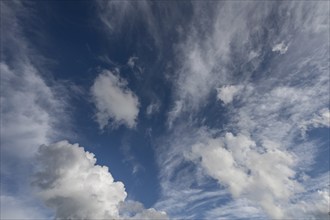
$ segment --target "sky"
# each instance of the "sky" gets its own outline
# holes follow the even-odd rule
[[[329,64],[330,56],[330,1],[115,1],[74,1],[6,0],[0,2],[1,28],[1,56],[0,60],[1,80],[1,219],[303,219],[328,219],[330,211],[330,80]]]

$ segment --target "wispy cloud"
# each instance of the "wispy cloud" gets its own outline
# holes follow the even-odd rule
[[[328,57],[329,34],[326,27],[329,27],[328,3],[297,2],[269,3],[246,3],[220,2],[209,8],[206,3],[203,7],[196,7],[189,33],[178,46],[177,78],[173,79],[174,89],[173,108],[169,111],[168,122],[171,133],[161,152],[166,155],[158,158],[160,164],[164,201],[168,201],[172,192],[179,191],[183,185],[188,190],[206,184],[195,179],[204,179],[203,175],[209,176],[218,181],[220,191],[225,187],[231,194],[233,201],[244,199],[253,202],[245,207],[251,211],[251,216],[268,216],[273,218],[296,217],[297,213],[289,210],[294,207],[300,207],[292,198],[306,191],[305,182],[296,178],[312,163],[302,164],[305,159],[313,161],[317,154],[317,150],[310,150],[311,155],[297,154],[299,147],[318,149],[320,143],[307,139],[303,139],[301,133],[306,119],[311,123],[310,128],[324,126],[328,113],[329,92]],[[201,116],[214,120],[213,115],[205,115],[207,105],[216,108],[216,95],[225,103],[233,103],[218,109],[222,111],[227,122],[221,125],[209,125],[194,119]],[[303,214],[312,216],[316,213],[327,213],[329,208],[311,206],[311,209],[304,209]],[[192,161],[203,170],[195,174],[193,179],[187,177],[197,169],[186,161]],[[190,216],[186,211],[174,214]],[[281,56],[273,51],[285,52],[285,56]],[[289,42],[274,48],[278,42]],[[189,200],[182,204],[182,208],[189,204]],[[208,213],[214,216],[216,211]],[[218,87],[218,94],[213,93]]]
[[[29,24],[33,23],[34,11],[21,1],[1,1],[1,60],[0,64],[1,80],[1,180],[1,218],[21,218],[28,216],[32,218],[45,218],[50,214],[48,209],[45,209],[35,197],[30,187],[29,178],[32,172],[33,162],[32,158],[41,144],[46,144],[56,139],[64,136],[70,132],[69,126],[70,122],[66,109],[66,97],[60,96],[57,89],[59,85],[50,79],[45,80],[43,73],[44,67],[42,64],[45,59],[29,42],[24,33],[24,29],[21,25],[22,20]]]

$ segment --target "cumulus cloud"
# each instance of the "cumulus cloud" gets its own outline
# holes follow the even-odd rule
[[[124,125],[128,127],[128,128],[132,128],[136,126],[139,109],[139,102],[137,96],[128,88],[128,84],[126,80],[121,78],[118,74],[115,74],[109,71],[105,70],[101,74],[97,76],[91,89],[93,100],[97,110],[96,114],[96,118],[101,130],[110,123],[111,126],[115,127],[120,125]]]
[[[279,52],[280,54],[284,54],[286,53],[288,49],[288,45],[284,45],[286,44],[284,42],[280,42],[282,43],[279,43],[273,46],[272,51],[275,52]]]
[[[37,167],[33,183],[38,188],[38,194],[48,207],[55,209],[56,218],[63,219],[100,219],[123,218],[137,218],[162,219],[166,218],[166,213],[162,212],[157,212],[154,208],[146,209],[138,202],[124,202],[127,195],[123,182],[115,181],[114,180],[107,166],[96,165],[95,155],[86,151],[77,144],[71,144],[66,141],[62,141],[49,145],[42,145],[39,149],[36,159]],[[126,214],[132,212],[134,214]]]
[[[242,90],[242,86],[228,85],[217,89],[218,95],[217,93],[217,98],[226,104],[231,103],[236,95]]]
[[[129,218],[130,219],[169,219],[167,215],[164,211],[158,211],[153,208],[145,209],[142,203],[130,200],[129,200],[124,203],[121,203],[120,206],[119,210],[122,218],[125,219]]]
[[[42,145],[39,150],[36,160],[38,164],[39,169],[35,175],[34,184],[38,186],[40,196],[50,208],[56,209],[56,218],[71,219],[77,218],[82,219],[108,219],[119,216],[118,210],[118,206],[120,202],[124,201],[127,195],[124,186],[123,182],[115,182],[112,176],[109,172],[108,167],[96,165],[96,160],[94,154],[87,152],[76,144],[71,144],[66,141],[62,141],[49,145]]]
[[[0,218],[3,219],[27,219],[25,218],[34,219],[45,219],[47,216],[41,208],[36,205],[35,206],[35,201],[31,202],[31,200],[25,198],[3,195],[3,193],[0,197],[1,201],[1,209]]]
[[[200,163],[209,175],[218,180],[220,184],[227,186],[235,199],[240,196],[248,198],[258,204],[273,218],[282,218],[286,216],[281,205],[286,203],[290,197],[295,191],[299,192],[300,185],[293,178],[295,174],[293,169],[294,161],[294,156],[288,152],[279,149],[277,145],[269,141],[263,143],[262,149],[258,149],[255,142],[247,136],[240,134],[235,136],[231,133],[226,133],[223,138],[210,138],[201,143],[198,143],[192,146],[192,153],[196,159],[200,158]]]

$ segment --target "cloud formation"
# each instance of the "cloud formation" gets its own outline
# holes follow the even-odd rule
[[[280,54],[284,54],[286,53],[288,49],[288,45],[285,45],[284,42],[281,42],[281,43],[274,45],[272,49],[273,52],[279,52]]]
[[[55,209],[56,214],[56,218],[65,219],[107,219],[119,217],[118,206],[120,202],[124,201],[127,195],[124,186],[123,182],[115,182],[112,176],[109,172],[108,167],[96,165],[96,160],[94,154],[87,152],[76,144],[71,144],[66,141],[62,141],[49,145],[42,145],[39,150],[36,160],[38,164],[38,170],[35,175],[34,184],[38,186],[40,196],[50,208]]]
[[[137,119],[139,111],[139,102],[137,97],[128,87],[128,82],[117,74],[115,74],[105,69],[102,73],[97,76],[91,89],[93,100],[97,110],[96,115],[96,119],[101,129],[102,129],[109,124],[113,127],[116,127],[120,125],[124,125],[130,128],[134,128],[137,123]]]
[[[164,220],[169,219],[165,211],[158,211],[153,208],[145,209],[142,203],[130,200],[129,200],[125,202],[120,204],[119,209],[121,217],[121,218],[126,219],[153,219],[157,220],[158,219],[162,219]]]
[[[96,165],[95,155],[86,151],[77,144],[71,144],[66,141],[61,141],[56,143],[48,145],[42,145],[39,149],[36,159],[37,170],[35,174],[33,183],[38,189],[38,194],[47,206],[55,210],[56,218],[61,219],[99,219],[126,218],[167,219],[166,212],[159,212],[152,208],[146,210],[139,202],[124,202],[127,195],[123,182],[115,181],[114,180],[107,166]]]
[[[217,89],[218,95],[217,93],[217,98],[223,102],[224,104],[228,104],[232,102],[235,96],[242,90],[242,86],[228,85]]]
[[[328,9],[329,3],[300,3],[290,2],[263,4],[250,2],[242,3],[223,2],[206,6],[194,5],[195,11],[188,34],[177,47],[178,51],[177,76],[174,80],[172,107],[168,114],[169,130],[174,131],[167,137],[170,141],[162,143],[158,159],[161,174],[163,193],[163,200],[158,203],[159,207],[166,207],[169,213],[184,218],[228,218],[233,217],[232,210],[243,209],[240,205],[245,204],[246,210],[251,210],[251,216],[262,218],[299,218],[298,210],[305,215],[315,219],[321,212],[323,216],[329,209],[322,205],[322,212],[313,204],[317,197],[314,192],[308,190],[307,180],[298,179],[312,169],[321,176],[313,165],[320,149],[327,146],[320,142],[302,137],[302,130],[309,131],[318,127],[328,127],[329,80],[327,55],[329,50],[323,45],[328,45]],[[207,180],[205,176],[211,177],[219,183],[218,192],[226,195],[226,191],[230,193],[231,198],[224,196],[214,200],[222,204],[220,208],[212,208],[214,203],[197,199],[204,196],[197,191],[202,190],[207,196],[210,192],[209,186],[213,181]],[[201,216],[188,211],[190,206],[205,207],[209,210]],[[249,211],[236,214],[235,218],[250,218]],[[310,209],[302,208],[301,204],[297,203],[298,199],[310,205]],[[225,105],[220,107],[216,104],[216,99],[220,99]],[[284,56],[274,56],[273,51],[286,54]],[[324,191],[326,180],[323,185],[314,190]],[[177,212],[178,206],[172,207],[174,203],[180,205],[181,212]],[[196,168],[190,164],[189,160],[195,162]],[[234,100],[238,102],[233,105],[227,105]],[[180,197],[185,198],[183,202],[179,202]],[[309,195],[313,202],[309,203]],[[219,93],[214,95],[214,89]],[[279,42],[288,42],[278,45]]]
[[[282,150],[274,143],[269,141],[262,143],[262,150],[249,137],[242,134],[235,136],[231,133],[226,133],[224,138],[207,138],[201,142],[192,146],[192,154],[196,159],[200,158],[200,163],[209,175],[218,180],[220,184],[228,187],[231,193],[234,198],[243,197],[248,198],[256,203],[264,209],[272,218],[279,219],[285,217],[284,205],[294,193],[300,192],[300,185],[294,179],[295,173],[293,169],[294,163],[294,156],[288,152]]]
[[[34,20],[35,13],[26,2],[18,1],[1,1],[1,43],[0,80],[1,132],[0,131],[1,148],[1,218],[7,219],[14,218],[19,219],[28,218],[47,218],[49,213],[35,197],[31,189],[29,180],[33,168],[32,159],[41,144],[46,144],[59,137],[64,137],[63,133],[69,134],[69,121],[66,106],[67,97],[58,94],[57,87],[62,87],[58,82],[52,81],[51,77],[45,78],[45,72],[43,61],[47,59],[38,52],[28,40],[24,33],[26,27],[30,25],[39,27],[38,21]],[[57,129],[60,122],[61,130]],[[25,26],[22,26],[22,21],[24,21]]]

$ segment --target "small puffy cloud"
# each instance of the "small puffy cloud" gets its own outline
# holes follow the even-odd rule
[[[149,115],[151,115],[159,111],[159,109],[161,104],[159,100],[156,101],[151,103],[150,103],[146,110],[146,114]]]
[[[217,98],[222,101],[225,103],[223,104],[228,104],[232,102],[234,98],[243,88],[242,86],[238,85],[239,86],[232,85],[228,85],[217,89],[218,95],[217,93]]]
[[[288,45],[285,45],[284,42],[280,42],[282,43],[279,43],[273,46],[272,51],[275,52],[279,52],[280,54],[284,54],[286,53],[288,49]]]
[[[96,119],[101,129],[103,129],[109,122],[111,119],[111,125],[115,127],[121,125],[125,125],[129,128],[135,127],[139,111],[139,101],[137,97],[127,86],[127,81],[123,79],[109,71],[105,70],[96,78],[93,85],[91,89],[92,96],[97,110],[96,115]]]
[[[131,57],[128,59],[127,65],[132,68],[135,66],[135,61],[138,60],[138,57],[133,57],[135,56]]]
[[[119,203],[124,201],[127,195],[124,186],[123,182],[115,182],[112,176],[109,172],[108,167],[96,165],[96,161],[94,154],[87,152],[76,144],[71,144],[66,141],[62,141],[49,145],[42,145],[39,149],[37,157],[38,170],[34,177],[34,184],[38,187],[40,197],[45,201],[46,205],[54,209],[56,213],[56,218],[69,219],[77,218],[82,219],[108,219],[119,216],[118,209]]]

